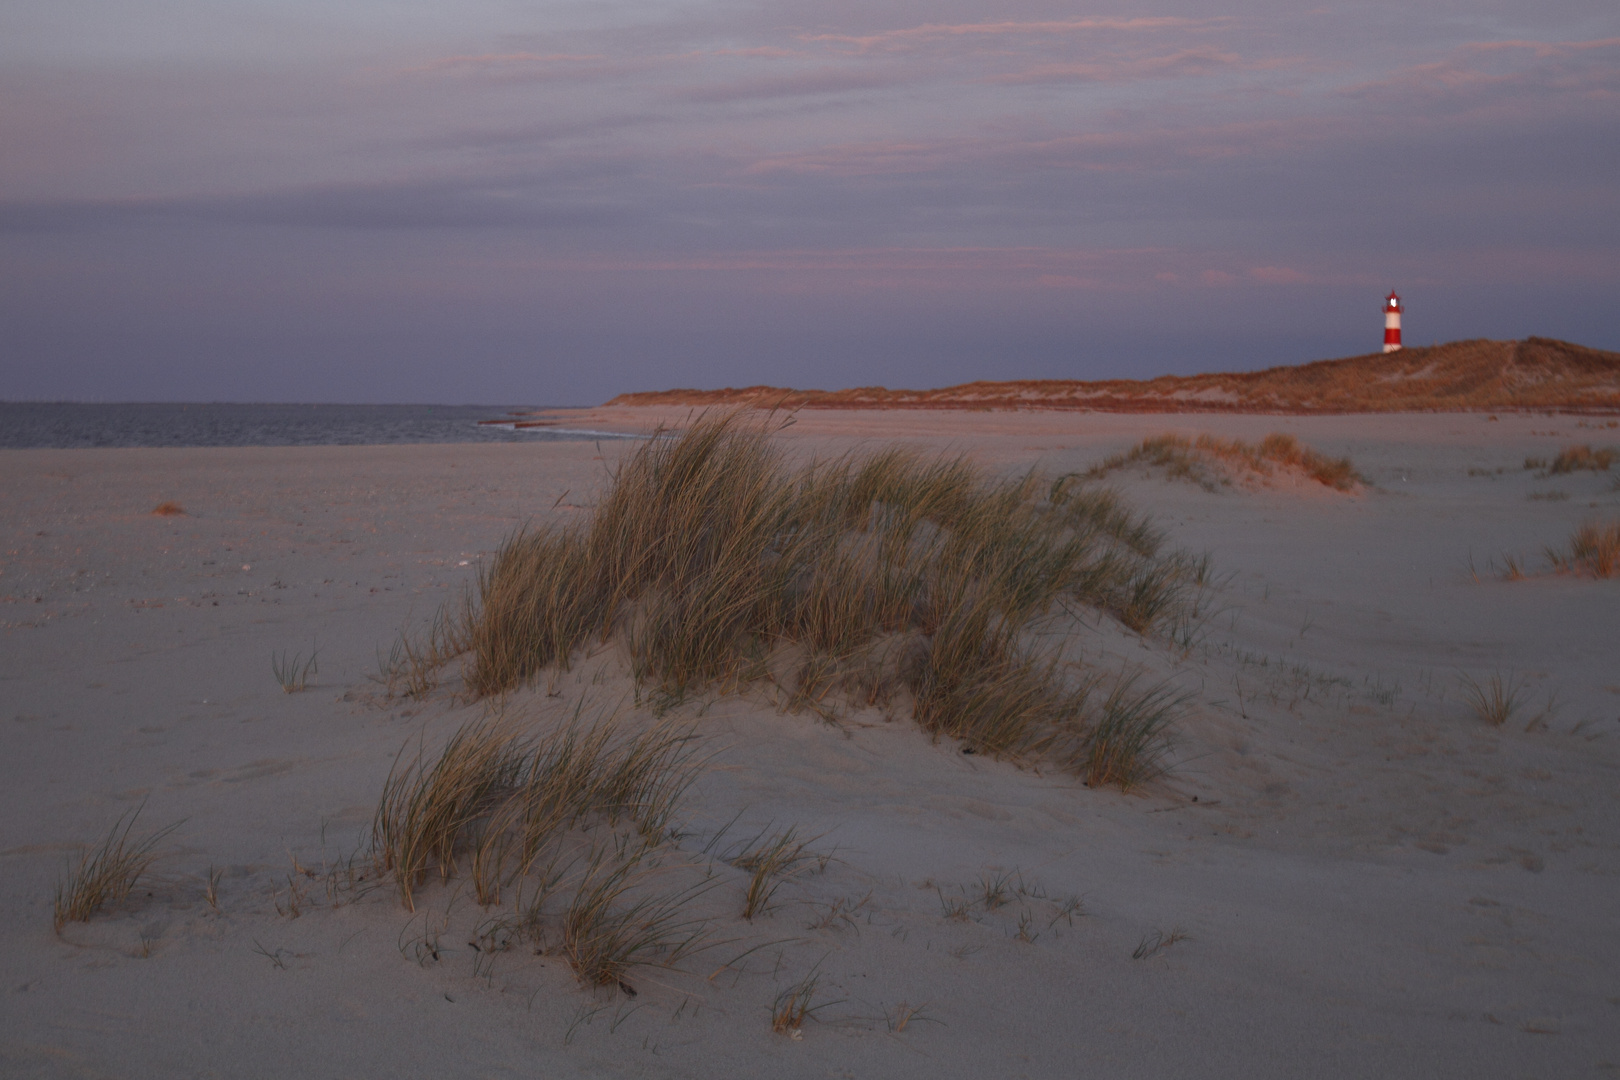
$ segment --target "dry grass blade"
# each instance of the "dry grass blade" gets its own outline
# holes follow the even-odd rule
[[[177,822],[143,838],[133,837],[133,831],[145,803],[119,817],[101,843],[85,852],[74,871],[56,885],[53,905],[55,930],[59,933],[69,921],[88,921],[98,910],[126,899],[159,855],[156,846],[182,823]]]
[[[1465,673],[1459,673],[1459,682],[1464,699],[1480,719],[1491,726],[1501,726],[1508,722],[1527,699],[1529,691],[1528,684],[1512,673],[1494,672],[1482,682]]]

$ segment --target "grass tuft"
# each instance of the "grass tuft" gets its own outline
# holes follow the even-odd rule
[[[272,654],[272,670],[276,680],[286,694],[303,691],[307,686],[309,676],[318,673],[317,653],[313,651],[306,661],[300,652],[289,656],[284,652]]]
[[[1595,450],[1588,444],[1564,447],[1546,468],[1547,473],[1554,475],[1586,470],[1591,471],[1607,471],[1616,460],[1617,452],[1615,448],[1601,448]]]
[[[820,1010],[842,1002],[841,1000],[816,1003],[814,999],[821,979],[819,962],[806,976],[778,993],[771,1008],[772,1032],[798,1038],[805,1022]]]
[[[589,727],[580,721],[578,709],[573,720],[545,735],[530,738],[501,716],[463,725],[431,761],[421,749],[407,762],[401,754],[389,776],[373,821],[371,851],[381,870],[394,878],[403,905],[414,911],[414,891],[435,868],[445,880],[457,874],[460,860],[466,857],[480,903],[498,903],[502,887],[540,867],[565,830],[590,818],[632,824],[645,839],[665,836],[678,801],[697,774],[692,732],[673,723],[662,723],[633,736],[621,736],[611,719]]]
[[[120,816],[101,843],[85,852],[74,871],[56,885],[53,904],[54,928],[57,933],[70,921],[87,922],[97,911],[126,899],[159,856],[156,846],[179,826],[178,822],[138,840],[131,833],[145,805],[139,807]]]
[[[1509,721],[1528,697],[1529,688],[1527,683],[1512,673],[1494,672],[1482,682],[1465,673],[1460,673],[1459,682],[1463,697],[1480,719],[1491,726],[1500,727]]]
[[[1571,536],[1567,552],[1548,549],[1547,556],[1557,571],[1569,573],[1586,573],[1598,578],[1620,577],[1620,521],[1606,523],[1590,522],[1581,524]]]
[[[758,838],[728,860],[733,866],[749,872],[750,876],[745,895],[742,917],[750,921],[757,915],[769,910],[771,900],[782,884],[806,868],[806,864],[822,861],[820,856],[806,849],[817,838],[799,839],[796,828],[791,827],[766,839]]]
[[[1212,492],[1231,484],[1231,470],[1269,476],[1278,467],[1293,470],[1336,491],[1350,491],[1364,481],[1348,458],[1330,458],[1299,442],[1293,435],[1271,432],[1258,445],[1202,434],[1193,439],[1171,433],[1150,437],[1128,451],[1111,456],[1091,469],[1087,475],[1097,479],[1117,469],[1137,464],[1163,468],[1169,478],[1187,479]]]
[[[562,947],[565,958],[581,981],[591,986],[617,986],[632,996],[635,991],[626,978],[631,968],[638,965],[674,966],[685,956],[701,949],[706,940],[707,922],[685,914],[686,904],[714,884],[701,883],[669,892],[657,892],[646,887],[653,870],[645,864],[652,847],[643,846],[626,858],[614,859],[608,848],[596,848],[563,917]]]
[[[1167,729],[1183,698],[1170,686],[1162,682],[1139,690],[1140,672],[1120,678],[1111,690],[1103,706],[1102,716],[1084,745],[1081,772],[1090,787],[1115,784],[1127,791],[1155,778],[1163,772],[1165,755],[1169,749]]]

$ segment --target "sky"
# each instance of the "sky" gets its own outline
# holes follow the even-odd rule
[[[0,400],[594,404],[623,391],[751,385],[937,387],[979,379],[1132,377],[1268,367],[1379,350],[1384,293],[1401,292],[1407,344],[1538,335],[1620,350],[1620,7],[1611,0],[1408,0],[1315,7],[1272,0],[1116,3],[787,0],[348,0],[10,0],[0,8]]]

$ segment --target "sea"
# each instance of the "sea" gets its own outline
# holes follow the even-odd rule
[[[520,428],[482,421],[515,421],[536,407],[493,406],[180,403],[0,403],[0,448],[73,448],[370,445],[412,443],[579,441],[627,437],[562,423],[547,428]]]

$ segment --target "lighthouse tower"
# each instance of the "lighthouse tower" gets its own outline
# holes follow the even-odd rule
[[[1389,353],[1401,350],[1401,315],[1404,309],[1396,292],[1392,290],[1385,299],[1383,306],[1385,324],[1383,353]]]

